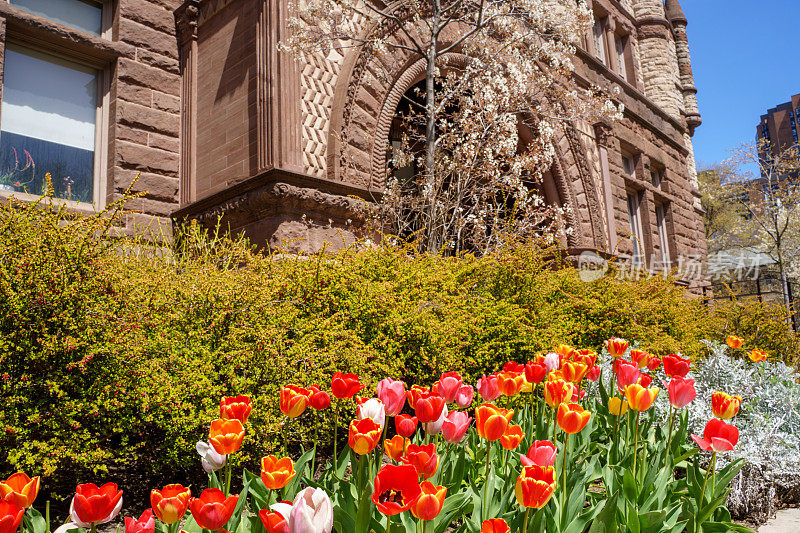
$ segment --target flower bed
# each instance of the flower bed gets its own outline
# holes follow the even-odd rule
[[[329,387],[284,385],[276,401],[285,417],[283,436],[289,425],[306,425],[315,431],[322,411],[334,411],[334,433],[342,421],[347,428],[347,446],[335,450],[332,461],[323,461],[315,444],[295,457],[270,455],[262,458],[260,476],[244,469],[240,494],[231,494],[233,460],[247,436],[248,418],[257,408],[248,396],[226,397],[220,401],[220,418],[211,422],[208,437],[196,446],[209,479],[205,491],[174,484],[151,492],[151,507],[139,519],[125,518],[126,533],[221,532],[301,533],[421,531],[429,533],[535,531],[570,533],[623,531],[650,532],[751,531],[733,522],[725,506],[730,483],[742,467],[743,459],[730,460],[739,442],[739,429],[727,422],[738,414],[743,399],[718,390],[696,401],[696,382],[688,377],[691,361],[674,354],[659,359],[615,337],[605,342],[605,365],[594,351],[561,346],[524,364],[508,362],[497,373],[482,376],[474,387],[450,370],[429,386],[410,386],[387,377],[377,383],[374,398],[364,394],[365,386],[357,375],[334,373]],[[49,532],[48,520],[32,508],[40,481],[18,473],[0,486],[6,500],[0,504],[0,523],[3,533],[14,533],[20,525],[29,533]],[[122,493],[113,482],[100,486],[79,484],[70,509],[71,522],[60,527],[58,533],[79,529],[95,531],[98,525],[115,520],[122,506]],[[668,423],[662,423],[654,406],[659,397],[668,402]],[[702,433],[690,435],[696,409],[703,409]],[[668,380],[665,393],[653,384],[660,373]],[[282,451],[296,449],[285,438]]]

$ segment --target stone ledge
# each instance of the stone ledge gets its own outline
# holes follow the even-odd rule
[[[36,41],[65,48],[78,55],[83,56],[89,60],[109,62],[119,57],[135,58],[135,48],[131,45],[102,38],[70,27],[30,13],[6,3],[0,2],[0,17],[5,18],[7,23],[7,31],[10,37],[19,38],[26,41]]]

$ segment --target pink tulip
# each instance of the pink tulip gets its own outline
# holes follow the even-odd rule
[[[396,416],[404,407],[406,399],[406,387],[404,382],[400,381],[396,381],[387,377],[379,382],[377,386],[377,396],[383,403],[385,407],[385,414],[389,416]]]
[[[521,455],[520,459],[523,466],[528,466],[537,465],[545,467],[552,466],[555,464],[556,456],[556,447],[552,442],[544,440],[546,441],[536,441],[532,443],[526,455]]]
[[[601,372],[601,367],[597,365],[595,365],[587,372],[586,377],[587,380],[592,382],[596,381],[599,377]]]
[[[449,413],[442,426],[441,431],[445,441],[452,443],[460,443],[464,438],[472,420],[465,412],[458,411],[454,411]]]
[[[624,392],[627,386],[637,383],[641,375],[641,374],[637,366],[632,364],[621,364],[617,366],[617,384],[620,392]]]
[[[488,376],[484,375],[477,381],[476,387],[479,393],[485,402],[490,402],[499,397],[500,393],[497,383],[497,379],[495,375],[490,375]]]
[[[456,405],[460,408],[465,408],[469,407],[472,403],[474,396],[474,388],[470,385],[462,385],[458,390],[455,400]]]
[[[456,372],[447,372],[442,374],[440,378],[433,386],[433,391],[443,397],[446,403],[451,403],[456,400],[456,396],[462,384],[462,377]]]
[[[708,451],[713,451],[717,452],[733,450],[738,442],[739,436],[739,431],[735,426],[728,424],[717,418],[713,418],[706,424],[702,438],[693,434],[691,436],[701,449]]]
[[[668,386],[669,398],[670,403],[675,409],[680,409],[686,406],[694,400],[697,394],[694,386],[695,380],[678,377],[674,377],[670,382]]]
[[[146,509],[138,520],[135,520],[131,517],[125,517],[125,533],[154,533],[155,529],[155,522],[152,511],[151,509]]]

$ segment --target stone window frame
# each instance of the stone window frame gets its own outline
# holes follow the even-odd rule
[[[585,49],[589,56],[605,67],[607,71],[624,83],[641,92],[643,88],[639,82],[639,67],[636,55],[636,45],[635,18],[616,0],[593,0],[592,5],[595,20],[603,20],[605,60],[601,62],[596,55],[593,28],[586,37],[586,44]],[[616,44],[617,37],[622,40],[624,47],[625,75],[620,74],[619,70]]]
[[[656,224],[654,230],[658,238],[659,248],[661,256],[661,262],[671,267],[675,262],[674,252],[676,248],[673,225],[672,206],[670,200],[660,195],[654,194],[653,209]],[[661,207],[662,215],[662,225],[657,224],[659,216],[658,211]],[[662,229],[664,234],[660,234]]]
[[[13,44],[57,58],[95,69],[98,73],[97,109],[95,115],[95,134],[93,180],[94,186],[92,203],[55,198],[54,202],[65,207],[72,212],[90,214],[101,211],[107,204],[110,190],[108,167],[109,163],[109,142],[111,138],[111,119],[110,114],[112,82],[117,58],[128,54],[119,43],[113,42],[115,0],[95,0],[102,8],[102,31],[100,36],[85,32],[31,13],[12,4],[7,0],[0,0],[0,102],[2,102],[2,93],[6,44]],[[30,202],[38,201],[42,195],[20,192],[0,191],[0,201],[6,201],[12,196],[19,200]]]

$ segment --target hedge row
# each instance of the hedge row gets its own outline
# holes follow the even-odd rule
[[[410,383],[431,383],[442,371],[459,369],[470,381],[506,360],[524,360],[561,342],[598,349],[605,338],[620,334],[659,355],[679,351],[697,358],[705,352],[699,341],[734,332],[774,354],[796,354],[798,342],[775,309],[738,303],[710,310],[699,298],[689,298],[670,280],[617,281],[610,277],[585,284],[571,268],[556,269],[536,245],[520,245],[489,256],[451,258],[411,254],[399,248],[372,248],[308,257],[269,256],[253,252],[244,240],[212,239],[190,228],[171,252],[155,254],[144,244],[110,239],[115,214],[76,218],[42,205],[11,204],[0,207],[0,448],[0,475],[19,469],[42,476],[53,497],[67,495],[74,482],[112,480],[144,486],[179,479],[197,479],[201,473],[193,445],[205,436],[223,395],[250,394],[255,404],[241,461],[254,465],[258,458],[281,445],[281,430],[295,441],[311,428],[294,422],[285,428],[277,406],[278,388],[288,381],[326,386],[334,370],[357,371],[367,383],[386,374]]]

